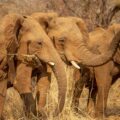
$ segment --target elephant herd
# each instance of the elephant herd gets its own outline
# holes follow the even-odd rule
[[[85,22],[81,18],[73,17],[62,17],[55,13],[38,13],[40,12],[27,16],[23,16],[19,14],[9,14],[3,17],[1,21],[0,28],[0,116],[2,120],[2,113],[6,96],[6,91],[8,87],[12,85],[19,93],[24,103],[26,114],[27,116],[31,112],[35,115],[37,115],[37,112],[41,112],[46,103],[46,93],[49,88],[50,82],[51,68],[55,75],[58,85],[58,99],[59,103],[54,111],[53,115],[56,116],[61,113],[64,107],[66,95],[67,87],[67,79],[64,64],[73,65],[75,69],[74,72],[74,80],[76,80],[75,88],[73,98],[72,107],[76,110],[78,110],[79,100],[80,95],[82,91],[84,85],[88,86],[90,92],[87,106],[89,115],[101,118],[105,114],[104,112],[106,108],[108,95],[111,84],[118,78],[120,74],[119,70],[120,60],[119,56],[120,50],[119,46],[120,34],[120,24],[114,24],[110,26],[106,29],[100,27],[89,33],[88,32]],[[37,98],[38,109],[36,109],[36,101],[32,93],[32,83],[33,77],[37,77],[37,90],[36,94]],[[86,84],[90,81],[96,83],[92,86],[91,84]]]

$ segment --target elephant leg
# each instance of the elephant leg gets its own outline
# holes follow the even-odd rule
[[[77,113],[78,111],[79,103],[79,99],[84,85],[81,79],[80,78],[81,74],[80,76],[80,71],[76,69],[75,68],[74,74],[73,78],[74,77],[73,79],[75,80],[75,85],[74,89],[72,102],[72,106]]]
[[[45,72],[47,73],[42,73],[39,80],[38,79],[37,88],[37,96],[38,106],[38,110],[41,111],[44,107],[46,104],[47,91],[49,90],[50,82],[49,77],[50,79],[50,73],[49,73]]]
[[[0,81],[0,120],[4,119],[2,118],[2,114],[4,106],[6,96],[7,86],[7,80],[4,80]]]
[[[33,99],[32,90],[32,84],[31,80],[32,68],[26,65],[21,63],[21,64],[18,65],[17,69],[16,78],[14,84],[14,86],[20,94],[21,97],[24,102],[25,106],[24,108],[26,112],[27,117],[31,111],[35,116],[36,114],[36,103],[34,97]]]
[[[38,110],[38,116],[44,118],[42,119],[47,119],[47,117],[45,111],[43,109],[45,106],[46,105],[47,93],[49,89],[50,84],[50,80],[49,79],[51,78],[51,74],[46,72],[42,73],[39,80],[38,79],[37,88],[37,95],[35,96],[37,96]]]
[[[94,80],[90,81],[93,83],[89,86],[89,93],[87,106],[87,110],[88,114],[92,117],[95,117],[95,107],[96,99],[97,91],[97,87],[98,86],[94,85],[94,83],[95,85]]]
[[[89,74],[88,69],[84,68],[81,68],[81,72],[77,70],[75,70],[74,77],[75,82],[76,80],[75,87],[73,95],[72,106],[73,106],[75,111],[78,112],[79,110],[78,109],[79,105],[79,101],[81,94],[83,90],[84,84],[85,86],[85,82],[89,79]]]
[[[111,68],[111,64],[109,63],[106,64],[102,66],[98,67],[95,68],[95,76],[98,89],[98,94],[96,104],[96,109],[95,116],[99,118],[102,118],[103,120],[103,116],[104,117],[107,104],[107,100],[109,91],[111,84],[112,80],[112,76],[110,74]]]
[[[76,112],[77,110],[78,112],[79,100],[80,96],[82,91],[82,89],[84,85],[79,82],[81,82],[80,79],[80,71],[77,69],[75,69],[73,78],[75,81],[75,85],[73,95],[72,102],[72,106]],[[81,84],[81,88],[80,86]]]

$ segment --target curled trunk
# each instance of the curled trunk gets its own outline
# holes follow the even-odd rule
[[[79,51],[80,55],[80,59],[79,59],[81,64],[82,64],[93,67],[96,66],[98,66],[104,64],[110,60],[111,58],[112,60],[112,58],[115,53],[120,40],[120,31],[118,32],[117,32],[112,41],[109,48],[108,47],[108,51],[105,52],[100,54],[95,54],[90,51],[85,47],[84,42],[82,46],[81,44],[82,48],[81,46],[79,50],[80,52]],[[82,54],[83,53],[85,54]]]

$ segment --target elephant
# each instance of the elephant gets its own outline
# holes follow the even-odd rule
[[[51,76],[51,72],[52,72],[49,66],[47,65],[46,67],[47,71],[47,75],[42,78],[42,79],[37,82],[37,95],[38,109],[41,110],[45,107],[46,104],[47,92],[49,90],[50,86]],[[40,24],[46,33],[47,33],[48,29],[47,31],[47,23],[52,20],[53,18],[58,16],[58,14],[54,12],[50,13],[34,13],[30,16],[33,18],[38,21],[40,21],[38,22],[42,24]],[[43,19],[39,19],[37,16],[37,14],[41,14],[42,18]],[[44,71],[43,73],[45,73]],[[39,95],[40,93],[40,97]],[[47,19],[47,22],[46,21]]]
[[[94,74],[92,74],[87,71],[87,72],[83,70],[82,74],[83,72],[82,78],[84,81],[80,80],[80,84],[76,83],[79,85],[81,85],[81,82],[85,83],[84,82],[86,78],[87,79],[90,79],[91,77],[93,81],[95,79],[97,84],[97,88],[96,86],[93,86],[92,90],[93,91],[89,90],[91,92],[90,97],[92,97],[92,101],[91,99],[89,99],[88,104],[88,112],[91,114],[93,114],[91,108],[92,110],[91,105],[94,109],[95,107],[95,116],[98,117],[102,117],[106,108],[108,94],[112,80],[112,78],[118,78],[119,71],[119,67],[111,60],[110,61],[106,63],[103,65],[98,66],[94,67]],[[95,33],[90,33],[93,35],[89,35],[90,37],[89,41],[87,41],[88,46],[89,48],[97,53],[101,53],[100,54],[108,50],[110,44],[113,39],[111,38],[114,38],[115,34],[113,31],[119,30],[119,26],[117,25],[113,25],[106,31],[103,30],[103,29],[98,32],[98,34],[94,32]],[[96,99],[95,101],[96,95],[96,91],[98,91],[97,94],[98,92],[97,102],[95,106]],[[77,92],[75,90],[75,96],[79,96]],[[77,104],[75,100],[73,100],[74,104]],[[56,44],[55,44],[57,49],[58,45]],[[79,92],[81,87],[81,86],[79,86]],[[88,74],[88,77],[86,77],[86,74]],[[88,89],[91,89],[91,85],[90,88]],[[96,75],[95,76],[95,77],[92,76]],[[77,88],[77,86],[74,87]],[[78,97],[77,100],[79,100]],[[56,41],[58,42],[57,39]],[[91,70],[90,71],[91,73]]]
[[[102,67],[103,64],[103,70],[104,69],[101,73],[106,73],[103,71],[107,71],[107,73],[104,75],[110,78],[107,76],[109,72],[108,71],[112,71],[113,67],[112,59],[116,52],[116,50],[119,44],[120,36],[120,30],[118,26],[116,25],[111,26],[103,35],[101,38],[99,33],[98,38],[96,41],[95,45],[91,47],[89,46],[93,43],[90,43],[91,40],[88,33],[87,28],[84,22],[81,18],[71,17],[56,17],[54,18],[48,22],[48,18],[44,23],[44,24],[47,23],[48,29],[47,27],[47,32],[48,36],[52,39],[53,42],[55,47],[63,60],[64,61],[70,64],[71,63],[74,67],[78,69],[86,67],[94,67],[96,70],[95,72],[96,78],[100,78],[98,80],[96,79],[98,90],[98,97],[96,107],[96,114],[95,112],[96,117],[100,117],[103,116],[103,109],[104,111],[106,107],[108,93],[111,81],[106,78],[102,79],[103,83],[99,81],[101,81],[100,74],[100,70],[96,68],[98,68]],[[42,24],[40,20],[42,17],[41,13],[37,13],[32,15],[34,18]],[[103,98],[103,95],[101,91],[104,91],[104,88],[106,88],[104,99],[104,103],[100,100]],[[99,44],[101,43],[102,44],[104,45],[104,49],[101,45],[100,49],[103,49],[102,51],[99,51]],[[111,67],[105,67],[104,64],[107,66],[111,65],[109,66]],[[104,106],[104,110],[103,108],[103,104],[106,106]],[[108,41],[109,39],[109,43],[107,43]],[[87,77],[84,79],[88,79]],[[108,39],[105,41],[103,40]],[[96,45],[97,43],[98,42],[98,45]],[[98,41],[100,40],[100,43],[99,42]],[[108,81],[110,82],[105,82]],[[104,86],[103,84],[104,82]]]
[[[101,66],[96,67],[92,68],[94,69],[94,75],[96,80],[97,86],[97,91],[96,88],[90,93],[94,95],[93,96],[91,95],[92,99],[95,99],[96,93],[98,93],[98,95],[97,99],[99,99],[99,101],[103,101],[100,103],[99,104],[97,100],[96,107],[96,109],[99,110],[97,114],[103,114],[102,111],[103,113],[102,108],[105,112],[106,111],[107,101],[109,91],[111,84],[112,84],[120,77],[119,75],[120,71],[119,56],[119,45],[118,47],[115,54],[111,60],[105,64]],[[102,52],[106,50],[109,45],[109,44],[114,36],[114,33],[113,35],[112,30],[116,30],[115,31],[120,29],[120,24],[114,24],[105,29],[101,28],[97,28],[97,29],[90,33],[89,33],[91,44],[90,46],[99,46],[98,48],[99,52]],[[90,107],[93,105],[95,105],[95,100],[91,100],[90,98],[90,101],[88,103],[88,111],[90,111]],[[100,42],[97,42],[98,41]],[[105,107],[102,107],[103,106]],[[94,110],[94,107],[93,108]]]
[[[17,90],[20,94],[25,104],[25,108],[28,112],[32,111],[35,115],[36,114],[36,110],[35,101],[32,95],[32,90],[31,79],[32,75],[37,75],[38,77],[38,83],[42,79],[47,76],[46,67],[46,65],[49,65],[52,69],[57,79],[58,85],[58,98],[59,104],[54,112],[54,116],[57,116],[62,110],[64,106],[65,100],[66,90],[67,84],[67,80],[64,67],[64,64],[56,50],[53,45],[50,39],[45,32],[39,23],[31,17],[29,16],[22,16],[18,14],[9,14],[5,16],[3,20],[5,24],[3,26],[4,35],[3,39],[14,43],[13,41],[17,41],[18,42],[18,46],[16,54],[9,54],[8,53],[7,58],[12,55],[15,61],[14,66],[13,65],[11,61],[9,64],[9,58],[8,61],[8,67],[11,63],[10,67],[15,67],[15,71],[13,71],[12,72],[12,77],[14,76],[13,85]],[[12,45],[12,48],[16,48],[15,43],[13,47]],[[35,72],[39,70],[39,73]],[[8,89],[4,87],[3,89]],[[2,105],[4,104],[2,100]],[[9,68],[10,70],[13,68]],[[15,73],[15,77],[13,74]]]
[[[91,68],[92,67],[87,68],[87,70],[85,71],[87,75],[85,76],[83,76],[84,81],[83,80],[82,81],[78,72],[76,72],[76,76],[78,76],[78,83],[85,82],[82,84],[83,85],[76,84],[76,89],[75,88],[74,95],[73,103],[77,108],[79,104],[79,98],[82,90],[79,88],[81,88],[85,85],[83,84],[91,78],[91,80],[93,84],[88,86],[89,88],[89,97],[87,106],[88,112],[90,115],[94,116],[94,112],[96,111],[96,116],[103,116],[103,112],[106,112],[107,102],[108,95],[111,84],[113,84],[120,76],[120,70],[119,47],[118,47],[116,52],[112,60],[103,65]],[[107,50],[107,45],[108,47],[112,39],[114,34],[112,34],[112,30],[115,29],[120,29],[120,24],[115,24],[110,26],[109,26],[107,30],[102,28],[98,28],[93,31],[89,33],[90,38],[89,47],[94,48],[94,50],[99,51],[97,52],[102,52],[106,50]],[[97,103],[96,102],[96,96],[98,92]],[[90,77],[91,75],[92,77]]]

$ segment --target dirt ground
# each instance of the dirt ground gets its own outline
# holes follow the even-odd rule
[[[55,78],[53,74],[52,77],[50,89],[47,96],[47,103],[45,108],[44,109],[46,110],[46,114],[49,112],[48,120],[94,120],[87,114],[86,109],[87,101],[88,91],[85,87],[82,94],[80,100],[79,110],[81,111],[81,114],[76,113],[70,109],[72,108],[70,107],[72,98],[74,82],[72,78],[72,77],[69,76],[73,74],[73,68],[71,67],[67,67],[66,70],[68,77],[68,84],[67,93],[66,102],[64,110],[61,115],[56,118],[53,118],[52,113],[55,108],[55,106],[57,103],[57,83]],[[23,105],[19,95],[16,90],[13,89],[15,88],[11,88],[7,90],[7,95],[4,112],[5,120],[28,120],[28,119],[25,118],[23,109]],[[108,103],[107,112],[108,118],[107,116],[106,120],[120,120],[120,83],[120,79],[118,79],[116,83],[111,87],[109,94]],[[38,120],[41,118],[36,118],[31,116],[31,117],[29,120]]]

